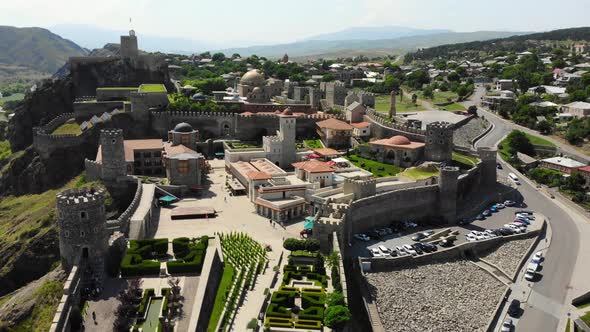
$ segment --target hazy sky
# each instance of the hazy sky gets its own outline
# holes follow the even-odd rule
[[[139,34],[180,37],[211,42],[245,44],[289,42],[325,32],[331,32],[350,27],[361,26],[397,25],[419,28],[436,28],[460,31],[493,30],[528,31],[545,31],[559,28],[589,25],[590,0],[497,0],[493,1],[471,0],[297,0],[286,1],[266,0],[176,0],[172,1],[156,0],[0,0],[0,25],[51,27],[58,24],[88,24],[116,30],[128,30],[131,25]],[[128,23],[132,16],[132,25]]]

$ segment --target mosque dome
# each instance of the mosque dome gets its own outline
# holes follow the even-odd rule
[[[407,137],[399,135],[397,135],[392,137],[388,140],[390,144],[395,145],[407,145],[411,144],[411,142]]]
[[[189,124],[185,122],[183,122],[178,124],[174,127],[174,131],[177,132],[185,133],[192,132],[193,130],[192,126]]]
[[[264,86],[266,83],[266,81],[263,74],[258,70],[253,69],[249,71],[241,77],[240,84],[245,85],[258,87],[260,86]]]

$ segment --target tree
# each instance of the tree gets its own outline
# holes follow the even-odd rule
[[[237,59],[241,58],[240,54],[238,53],[234,53],[231,58],[233,59]]]
[[[220,52],[218,53],[213,54],[212,59],[213,61],[217,62],[221,62],[225,60],[226,59],[224,54]]]
[[[534,147],[524,132],[516,130],[513,130],[507,137],[509,147],[513,149],[514,151],[523,153],[531,156],[535,155]]]
[[[448,74],[447,78],[449,81],[453,81],[457,82],[460,81],[460,77],[458,73],[456,72],[452,72]]]
[[[322,80],[324,82],[331,82],[335,80],[335,78],[333,74],[328,73],[328,74],[323,75]]]
[[[340,260],[340,256],[338,252],[334,251],[333,251],[328,255],[326,257],[326,264],[328,268],[338,267],[339,265]]]
[[[434,98],[434,94],[433,89],[431,86],[426,86],[423,90],[423,95],[425,98],[432,99]]]
[[[546,135],[550,134],[553,128],[549,122],[545,120],[543,120],[539,122],[536,127],[537,129],[541,134]]]
[[[585,180],[585,178],[579,173],[574,173],[567,177],[563,186],[563,190],[567,190],[575,192],[584,192]]]
[[[414,104],[418,103],[417,102],[418,97],[417,94],[413,93],[411,97],[413,105]]]
[[[341,292],[332,292],[327,295],[326,300],[326,305],[328,306],[345,305],[344,296]]]
[[[339,329],[345,326],[349,322],[352,317],[350,312],[348,308],[344,306],[340,305],[331,306],[326,309],[325,314],[324,320],[324,324],[333,329]]]
[[[119,304],[114,313],[116,317],[113,323],[113,329],[116,331],[129,331],[130,327],[134,320],[141,300],[143,291],[141,288],[142,281],[138,279],[132,279],[128,281],[128,287],[119,293],[117,297]]]

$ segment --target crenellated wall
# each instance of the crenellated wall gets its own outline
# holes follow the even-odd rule
[[[368,108],[365,113],[364,120],[370,123],[372,136],[376,138],[388,138],[397,135],[402,135],[408,137],[411,141],[426,142],[426,132],[422,130],[390,122],[380,113],[372,109]]]
[[[54,315],[49,331],[52,332],[65,332],[70,331],[69,320],[70,314],[73,306],[78,304],[80,297],[80,292],[82,273],[82,268],[78,265],[74,265],[71,270],[65,283],[63,289],[63,294],[58,305],[57,310]]]
[[[106,112],[110,112],[116,109],[123,111],[125,110],[125,103],[122,101],[113,101],[91,102],[83,101],[85,102],[74,102],[74,114],[77,122],[81,122],[89,119],[93,117],[94,115],[99,116]]]
[[[141,180],[136,178],[137,188],[134,197],[132,201],[126,210],[116,219],[107,221],[107,226],[110,231],[118,231],[127,234],[129,230],[129,226],[131,217],[133,216],[137,209],[141,200],[143,192],[143,188]],[[88,168],[87,173],[88,175]]]

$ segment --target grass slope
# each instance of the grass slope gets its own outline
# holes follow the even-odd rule
[[[408,177],[417,180],[421,179],[425,179],[434,176],[438,176],[440,173],[440,171],[434,167],[431,167],[427,168],[413,168],[407,169],[403,172],[400,175]]]
[[[29,317],[13,328],[11,331],[18,332],[28,332],[33,331],[37,332],[48,331],[50,327],[62,294],[63,292],[63,283],[55,280],[45,282],[39,289],[37,289],[34,295],[37,298],[36,303]]]
[[[532,144],[535,145],[544,146],[555,147],[555,144],[545,139],[538,136],[533,135],[526,133],[525,134]]]
[[[228,295],[231,287],[234,275],[236,271],[231,265],[227,264],[224,267],[222,278],[219,285],[215,299],[214,305],[209,322],[208,329],[206,329],[210,332],[214,331],[218,323],[224,307]]]
[[[404,95],[403,100],[400,100],[400,96],[396,96],[396,112],[399,113],[409,112],[422,111],[426,109],[426,108],[419,104],[413,104],[411,100],[411,95]],[[389,112],[390,106],[390,95],[378,95],[375,99],[375,109],[380,112]]]
[[[56,129],[52,134],[57,135],[80,135],[82,132],[79,125],[77,123],[73,122],[74,123],[65,123]]]
[[[463,154],[456,152],[452,152],[452,160],[456,161],[469,166],[476,166],[476,164],[480,161],[477,158]]]
[[[363,158],[353,154],[345,157],[347,159],[354,165],[370,172],[376,177],[382,177],[393,176],[401,172],[402,168],[394,165],[386,164],[372,160]]]

